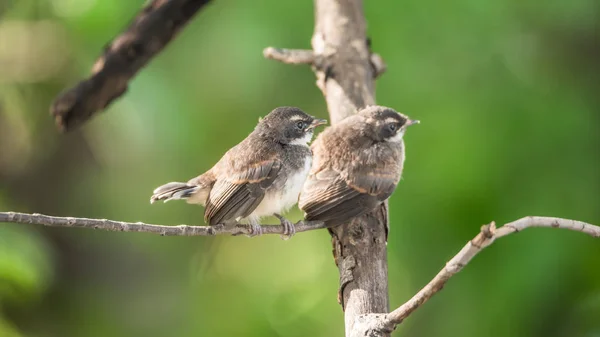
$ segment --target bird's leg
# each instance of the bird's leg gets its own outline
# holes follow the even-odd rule
[[[278,218],[280,222],[284,229],[284,234],[280,236],[282,240],[287,240],[291,238],[295,233],[295,227],[293,223],[279,214],[274,214],[274,216]]]

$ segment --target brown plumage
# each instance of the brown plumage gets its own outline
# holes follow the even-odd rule
[[[159,200],[187,199],[188,203],[200,204],[205,206],[204,220],[211,225],[231,223],[244,219],[248,220],[260,235],[260,228],[258,222],[260,217],[274,215],[284,212],[297,202],[300,191],[308,173],[312,158],[307,142],[311,140],[314,128],[327,122],[308,115],[298,108],[282,107],[274,110],[261,120],[253,132],[239,144],[232,148],[207,172],[184,183],[172,182],[157,188],[151,198],[151,202]],[[288,221],[280,217],[289,230],[293,230]]]
[[[313,153],[313,165],[300,195],[299,206],[306,214],[306,220],[325,221],[328,226],[334,226],[345,222],[352,218],[366,213],[372,210],[379,204],[389,198],[395,189],[401,177],[405,157],[403,136],[407,126],[419,123],[389,108],[378,106],[371,106],[327,129],[318,136],[311,146]]]

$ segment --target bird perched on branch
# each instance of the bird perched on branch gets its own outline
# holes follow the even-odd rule
[[[314,128],[327,122],[309,115],[296,107],[278,107],[261,119],[252,133],[240,143],[228,151],[211,169],[186,183],[178,182],[171,182],[155,189],[150,201],[184,199],[189,203],[205,206],[204,220],[211,225],[236,223],[245,218],[252,227],[252,236],[263,233],[258,221],[261,217],[275,215],[284,227],[285,236],[289,237],[295,233],[293,224],[280,215],[298,202],[298,197],[310,169],[312,161],[312,156],[308,143],[312,139]]]
[[[311,146],[314,158],[311,170],[300,195],[299,206],[306,214],[305,219],[309,221],[324,221],[329,228],[344,223],[354,217],[367,213],[384,201],[393,193],[401,177],[405,155],[403,137],[408,126],[419,123],[420,121],[412,120],[390,108],[379,106],[370,106],[363,109],[356,114],[327,129],[318,136]]]

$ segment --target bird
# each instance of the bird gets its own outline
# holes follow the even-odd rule
[[[407,128],[412,125],[419,124],[419,120],[412,120],[391,108],[380,106],[368,106],[321,132],[310,147],[313,152],[313,164],[300,196],[298,205],[305,213],[305,221],[322,221],[329,228],[339,225],[371,211],[391,196],[400,180],[405,159],[405,153],[403,137]]]
[[[205,206],[204,217],[205,222],[212,226],[219,224],[227,225],[236,224],[243,220],[249,223],[251,230],[249,236],[262,235],[262,229],[259,224],[260,218],[267,216],[276,216],[284,227],[284,234],[281,238],[290,238],[295,232],[294,224],[280,215],[297,203],[300,192],[310,169],[312,161],[312,154],[308,144],[312,139],[314,129],[318,126],[326,124],[327,120],[315,118],[296,107],[277,107],[259,121],[254,130],[242,141],[226,152],[214,166],[204,173],[186,182],[170,182],[155,189],[149,202],[185,199],[189,203]]]

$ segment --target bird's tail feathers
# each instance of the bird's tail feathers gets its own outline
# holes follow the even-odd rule
[[[190,197],[200,189],[200,187],[196,185],[191,185],[186,183],[176,182],[170,182],[155,189],[149,203],[153,203],[158,200],[163,200],[166,202],[172,200],[182,199],[186,199]]]

